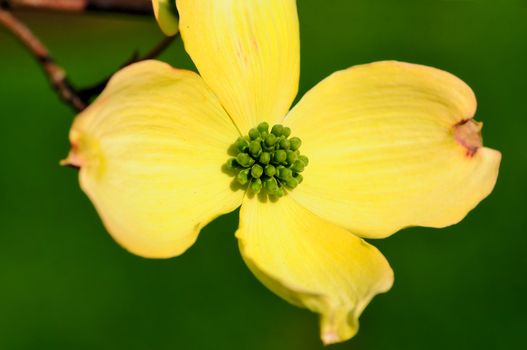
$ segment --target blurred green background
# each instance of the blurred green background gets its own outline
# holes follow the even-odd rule
[[[233,233],[237,224],[238,212],[218,219],[204,229],[196,245],[180,257],[168,260],[147,260],[131,255],[117,245],[104,230],[90,202],[78,187],[76,170],[57,166],[68,150],[67,134],[74,113],[57,99],[34,60],[4,29],[0,28],[0,231],[0,349],[321,349],[316,315],[289,305],[269,292],[250,273],[241,260]],[[356,64],[385,59],[396,59],[439,67],[460,76],[475,90],[479,101],[478,119],[485,122],[484,143],[503,152],[501,171],[495,191],[460,224],[442,230],[410,228],[386,240],[372,242],[382,250],[395,270],[396,282],[390,293],[376,297],[362,316],[360,333],[350,341],[331,348],[338,349],[521,349],[527,341],[527,195],[527,153],[524,149],[527,131],[527,2],[522,0],[481,1],[301,0],[299,4],[302,47],[301,95],[329,73]],[[18,13],[45,42],[76,84],[83,86],[94,83],[125,61],[134,49],[147,50],[162,37],[151,18],[105,14],[73,15]],[[179,40],[161,58],[179,67],[193,67]]]

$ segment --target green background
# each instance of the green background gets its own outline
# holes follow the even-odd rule
[[[183,256],[167,260],[148,260],[134,256],[117,246],[103,228],[90,202],[78,187],[76,170],[57,166],[68,150],[67,134],[74,113],[57,99],[34,60],[7,32],[0,27],[0,349],[321,349],[316,315],[287,304],[260,285],[242,263],[233,233],[237,225],[238,212],[220,218],[204,229],[197,243]],[[459,224],[442,230],[411,228],[382,241],[373,241],[387,257],[395,271],[396,281],[391,292],[376,297],[361,318],[361,331],[351,341],[332,347],[336,349],[521,349],[527,341],[526,273],[527,259],[527,153],[525,149],[527,126],[527,3],[523,1],[390,1],[358,0],[326,1],[302,0],[298,2],[301,25],[302,65],[300,95],[331,72],[356,64],[385,59],[396,59],[439,67],[460,76],[475,90],[479,101],[478,119],[484,121],[485,144],[504,153],[500,175],[494,192]],[[76,84],[83,86],[96,82],[126,60],[134,49],[146,50],[162,37],[151,18],[107,14],[63,15],[44,13],[18,13],[45,42]],[[179,67],[193,67],[178,41],[161,58]]]

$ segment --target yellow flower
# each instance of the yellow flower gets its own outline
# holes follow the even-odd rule
[[[471,88],[453,75],[430,67],[391,61],[360,65],[333,74],[314,87],[289,111],[297,92],[299,77],[299,28],[295,0],[177,0],[181,32],[185,46],[201,74],[175,69],[155,60],[135,64],[117,72],[99,98],[76,118],[70,134],[72,149],[66,162],[80,167],[80,185],[95,205],[108,231],[124,248],[143,257],[164,258],[180,255],[194,243],[201,228],[218,216],[232,211],[241,205],[239,228],[236,233],[243,259],[262,283],[289,302],[320,314],[321,338],[326,344],[350,339],[358,330],[358,317],[375,294],[387,291],[393,283],[393,273],[382,253],[361,238],[384,238],[407,226],[444,227],[458,222],[492,191],[498,172],[501,154],[481,145],[480,124],[473,121],[477,103]],[[302,154],[309,156],[309,164],[302,173],[304,181],[293,190],[286,188],[282,198],[256,196],[233,185],[233,177],[224,169],[232,143],[261,123],[283,124],[302,140]],[[247,158],[247,167],[255,161]]]

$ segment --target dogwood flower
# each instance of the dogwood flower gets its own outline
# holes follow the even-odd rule
[[[334,73],[307,92],[296,106],[289,110],[298,90],[300,53],[299,26],[295,0],[178,0],[179,27],[186,49],[201,75],[152,60],[131,65],[117,72],[99,98],[76,118],[70,132],[71,150],[65,162],[80,167],[80,184],[95,206],[111,236],[128,251],[149,258],[170,258],[181,254],[195,242],[201,229],[214,218],[240,207],[240,224],[236,233],[241,254],[250,269],[263,284],[290,303],[320,313],[321,338],[325,344],[343,341],[357,334],[359,316],[374,295],[391,289],[394,273],[382,254],[362,238],[384,238],[407,226],[443,227],[457,223],[491,192],[496,182],[501,154],[482,145],[479,124],[473,120],[477,102],[471,89],[463,81],[444,71],[420,65],[391,61],[360,65]]]

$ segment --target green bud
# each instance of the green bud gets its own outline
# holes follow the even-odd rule
[[[277,197],[283,197],[285,193],[284,192],[282,188],[278,188],[271,194]]]
[[[296,172],[301,172],[303,171],[305,166],[303,162],[299,159],[295,161],[292,166],[291,169]]]
[[[238,138],[238,139],[235,144],[237,149],[242,152],[246,150],[249,145],[249,143],[246,139],[242,138]]]
[[[293,150],[294,151],[299,149],[302,143],[302,141],[297,137],[293,137],[289,140],[290,142],[290,146],[292,151]]]
[[[256,128],[252,128],[252,130],[251,128],[248,134],[251,140],[254,140],[258,138],[259,136],[260,138],[260,134],[259,132]]]
[[[259,161],[260,163],[264,165],[269,163],[271,159],[271,156],[269,152],[263,152],[260,154]]]
[[[236,179],[240,185],[244,185],[248,183],[249,179],[248,178],[249,173],[249,169],[245,169],[243,170],[242,170],[237,174]]]
[[[254,178],[260,178],[263,173],[263,168],[258,164],[256,164],[252,166],[251,171],[251,176]]]
[[[282,138],[281,140],[280,138],[279,144],[280,148],[284,150],[288,150],[290,147],[290,141],[284,138]]]
[[[292,178],[293,173],[291,169],[285,167],[281,167],[279,170],[278,175],[280,179],[287,180],[290,178]]]
[[[272,165],[268,164],[270,165],[266,165],[264,171],[265,175],[269,177],[273,177],[276,173],[276,168]]]
[[[229,158],[227,161],[226,166],[228,169],[233,170],[237,168],[238,164],[235,158]]]
[[[298,159],[298,156],[296,152],[288,150],[286,153],[287,153],[287,160],[286,158],[287,163],[291,165],[292,163],[293,165],[294,161]]]
[[[261,122],[257,127],[258,131],[261,133],[268,133],[269,125],[267,122]]]
[[[250,185],[251,191],[256,194],[258,194],[261,190],[263,186],[261,179],[257,178],[252,181]]]
[[[273,145],[274,146],[269,146],[264,142],[262,142],[262,150],[268,152],[272,154],[274,152],[275,146]]]
[[[309,162],[308,158],[300,153],[299,149],[302,143],[298,137],[291,137],[291,128],[276,123],[271,129],[267,122],[262,122],[254,128],[250,129],[247,135],[238,139],[229,151],[234,151],[236,156],[227,160],[225,167],[231,170],[235,177],[235,181],[242,185],[256,195],[264,190],[267,195],[277,198],[283,196],[290,190],[295,189],[303,180],[301,173]]]
[[[272,178],[269,178],[264,181],[264,187],[269,193],[273,193],[278,189],[278,185],[276,180],[273,176]]]
[[[287,153],[283,150],[276,150],[274,154],[274,162],[277,164],[285,162],[285,161],[287,157]]]
[[[254,162],[254,160],[251,156],[246,153],[239,153],[236,158],[236,161],[243,167],[247,168],[251,166]]]
[[[286,180],[286,182],[287,186],[292,189],[293,189],[298,186],[299,183],[297,179],[293,177],[292,177]]]
[[[282,125],[278,124],[277,124],[272,127],[271,133],[278,137],[282,135],[283,133],[283,129],[284,129]]]
[[[298,184],[302,183],[303,179],[303,176],[301,174],[297,174],[293,177],[297,180]]]
[[[272,134],[268,134],[265,139],[265,143],[267,146],[271,146],[275,145],[275,144],[277,140],[276,135]]]
[[[258,156],[260,154],[261,150],[261,145],[259,141],[251,141],[250,145],[249,146],[249,150],[250,154],[254,156]],[[255,130],[254,128],[253,130]]]

